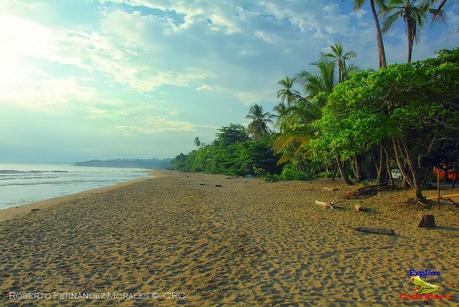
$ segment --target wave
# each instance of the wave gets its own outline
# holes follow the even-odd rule
[[[30,170],[26,171],[16,170],[0,170],[0,174],[28,174],[47,173],[66,173],[69,171],[65,170],[46,170],[42,171],[38,170]]]
[[[17,180],[34,179],[53,179],[60,178],[57,176],[16,176],[8,177],[4,176],[6,177],[0,177],[0,181],[9,180]]]
[[[26,186],[45,185],[66,185],[84,183],[92,184],[105,183],[116,183],[121,181],[123,180],[116,180],[110,179],[112,180],[79,180],[57,181],[51,181],[29,182],[13,183],[0,184],[0,187],[13,186]]]

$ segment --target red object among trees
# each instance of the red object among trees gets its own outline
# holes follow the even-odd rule
[[[458,171],[456,169],[452,169],[448,170],[437,167],[434,167],[434,173],[439,176],[440,181],[442,181],[446,179],[446,181],[451,181],[452,183],[452,188],[454,188],[457,181],[459,177]]]

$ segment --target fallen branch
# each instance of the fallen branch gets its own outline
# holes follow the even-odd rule
[[[334,206],[338,203],[337,199],[337,195],[336,195],[333,197],[327,202],[315,200],[315,202],[316,204],[321,206],[325,208],[332,209],[334,209]]]
[[[381,228],[363,227],[358,227],[353,229],[360,232],[369,233],[371,233],[387,235],[391,235],[395,236],[395,231],[392,229]]]
[[[325,202],[316,200],[315,202],[316,204],[321,206],[325,208],[334,209],[333,205],[329,202]]]

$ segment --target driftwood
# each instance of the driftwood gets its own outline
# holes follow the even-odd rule
[[[316,200],[315,201],[316,204],[321,206],[325,208],[334,209],[333,205],[329,202],[325,202]]]
[[[336,194],[334,197],[333,197],[327,202],[315,200],[315,202],[316,204],[325,208],[332,209],[334,209],[334,206],[338,203]]]
[[[363,227],[358,227],[353,229],[360,232],[369,233],[371,233],[387,235],[394,235],[395,237],[395,232],[393,229],[381,228]]]
[[[40,210],[39,208],[35,208],[31,209],[31,212],[36,212]]]
[[[434,216],[430,214],[426,214],[421,216],[420,216],[417,223],[417,228],[432,228],[436,227],[435,220]]]
[[[354,207],[355,211],[360,212],[365,212],[366,210],[367,209],[359,205],[355,205]]]
[[[333,192],[338,190],[338,188],[329,187],[325,187],[322,189],[328,191]]]

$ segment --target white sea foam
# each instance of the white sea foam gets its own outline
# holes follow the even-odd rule
[[[142,169],[112,168],[88,167],[77,166],[65,164],[0,164],[0,209],[3,209],[46,199],[75,193],[95,188],[113,185],[118,183],[148,176],[148,170]]]

